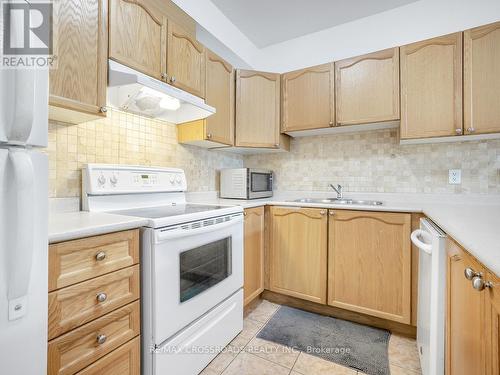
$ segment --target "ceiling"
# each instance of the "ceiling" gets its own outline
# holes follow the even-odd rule
[[[228,19],[260,49],[264,47],[342,24],[415,2],[415,0],[291,0],[211,0]]]

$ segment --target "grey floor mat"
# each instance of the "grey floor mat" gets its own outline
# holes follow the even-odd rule
[[[389,375],[388,347],[390,335],[389,331],[358,324],[335,318],[324,316],[285,306],[281,306],[271,319],[258,334],[259,338],[281,344],[363,372],[370,375]]]

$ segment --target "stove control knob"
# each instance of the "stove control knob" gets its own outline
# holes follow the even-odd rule
[[[105,175],[101,174],[98,179],[97,181],[98,181],[99,186],[101,186],[101,187],[105,185],[106,181]]]
[[[177,174],[176,179],[177,184],[181,184],[182,180],[180,175],[178,175]]]
[[[113,174],[110,178],[110,182],[113,186],[117,186],[116,185],[118,181],[118,180],[117,176]]]
[[[172,185],[175,181],[175,177],[172,173],[169,177],[170,182]]]

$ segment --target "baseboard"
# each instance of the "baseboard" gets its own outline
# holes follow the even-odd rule
[[[296,308],[316,313],[350,321],[375,327],[386,329],[392,332],[413,338],[416,338],[416,327],[371,316],[343,309],[304,300],[265,290],[262,295],[262,298],[281,305],[285,305]]]

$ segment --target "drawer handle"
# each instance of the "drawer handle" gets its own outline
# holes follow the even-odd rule
[[[95,259],[98,261],[103,261],[106,257],[106,253],[102,251],[98,252],[95,256]]]
[[[98,293],[96,297],[98,302],[102,303],[102,302],[106,301],[107,297],[107,294],[105,293]]]
[[[99,334],[96,339],[98,344],[101,345],[105,343],[107,339],[107,336],[103,334]]]

